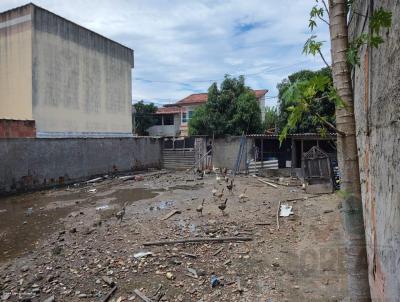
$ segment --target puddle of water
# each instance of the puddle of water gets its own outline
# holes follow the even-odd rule
[[[35,246],[39,239],[43,238],[61,228],[60,219],[65,217],[70,213],[83,206],[88,206],[89,202],[104,201],[104,197],[95,193],[89,193],[85,191],[75,191],[62,190],[58,191],[45,191],[5,197],[0,197],[0,262],[10,259],[27,252],[31,251]],[[102,215],[115,210],[112,204],[118,204],[122,205],[126,203],[130,204],[138,200],[154,198],[159,194],[155,191],[141,188],[134,188],[130,189],[120,189],[113,191],[110,195],[108,208],[100,211]],[[97,193],[101,190],[98,186]],[[103,202],[100,206],[105,206]],[[79,200],[79,204],[75,203]]]
[[[46,195],[39,193],[28,194],[2,198],[0,200],[0,262],[7,260],[21,254],[29,251],[33,249],[38,239],[44,237],[50,233],[55,231],[60,225],[59,219],[69,214],[76,206],[75,204],[61,207],[57,207],[50,209],[46,209],[46,205],[53,200]],[[73,200],[74,196],[59,196],[57,199]]]

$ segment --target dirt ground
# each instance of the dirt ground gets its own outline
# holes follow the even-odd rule
[[[343,234],[340,219],[339,198],[335,195],[307,195],[300,186],[280,186],[274,188],[258,181],[253,176],[236,176],[232,195],[223,180],[217,181],[215,174],[206,175],[200,180],[193,174],[181,172],[153,171],[143,174],[143,181],[123,180],[117,177],[90,184],[80,184],[68,187],[0,198],[0,298],[6,301],[63,301],[103,301],[115,282],[117,289],[108,301],[144,301],[133,293],[136,288],[153,301],[333,301],[343,301],[346,296],[346,278],[343,253]],[[148,241],[206,238],[236,237],[251,237],[251,241],[212,242],[153,246],[142,246]],[[277,228],[276,214],[279,202],[293,207],[294,215],[279,218],[280,229]],[[115,215],[122,210],[124,204],[127,208],[121,223]],[[227,198],[225,214],[217,207]],[[221,199],[212,195],[214,188],[219,195],[224,187]],[[204,198],[203,213],[196,211]],[[167,214],[175,210],[180,211],[166,220]],[[151,255],[139,257],[138,252],[151,252]],[[215,284],[211,286],[213,276]]]

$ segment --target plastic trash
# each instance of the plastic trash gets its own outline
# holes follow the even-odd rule
[[[281,205],[280,210],[280,215],[278,216],[283,217],[287,217],[295,213],[292,210],[292,206],[286,205]]]
[[[217,276],[213,275],[211,277],[211,287],[213,288],[220,284],[220,281]]]
[[[135,253],[133,257],[137,259],[138,259],[149,256],[153,255],[153,253],[151,252],[142,251],[142,252]]]

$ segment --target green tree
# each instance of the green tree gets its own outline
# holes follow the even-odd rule
[[[143,100],[138,102],[133,105],[135,109],[135,128],[137,132],[138,135],[148,135],[147,129],[155,124],[156,122],[154,115],[157,111],[157,107],[152,103],[148,104],[144,104]]]
[[[265,112],[265,116],[264,125],[263,127],[266,131],[271,130],[276,131],[276,129],[278,121],[279,116],[278,115],[278,111],[277,107],[273,106],[269,107],[270,106],[267,106]]]
[[[240,135],[243,133],[258,133],[262,131],[261,112],[257,99],[253,91],[245,85],[245,80],[243,76],[235,78],[226,75],[224,80],[221,84],[219,89],[215,82],[208,88],[208,99],[207,103],[197,108],[189,122],[189,135],[214,135],[217,137],[225,135]]]
[[[324,68],[317,71],[304,70],[294,73],[277,85],[279,93],[278,98],[279,111],[278,126],[279,129],[288,133],[298,133],[317,132],[321,131],[321,119],[315,117],[319,116],[331,124],[335,126],[335,104],[334,99],[330,98],[332,85],[332,77],[330,68]],[[316,93],[312,98],[308,100],[307,106],[303,106],[305,110],[301,112],[302,114],[298,116],[299,120],[294,123],[289,123],[289,118],[293,109],[301,103],[303,98],[302,91],[306,91],[305,87],[312,89],[311,85],[319,81],[318,79],[325,84]],[[287,125],[292,125],[286,129]],[[332,128],[329,130],[335,132]]]
[[[330,90],[330,99],[334,100],[336,104],[337,139],[338,161],[341,178],[342,201],[343,211],[343,221],[346,244],[346,260],[348,272],[348,284],[350,301],[370,301],[370,290],[369,286],[364,223],[357,149],[355,117],[354,116],[353,84],[351,78],[351,67],[356,67],[359,62],[358,52],[361,46],[366,45],[376,48],[385,41],[381,35],[382,30],[391,26],[392,13],[379,8],[368,11],[368,16],[353,10],[355,14],[365,17],[369,24],[370,32],[356,37],[353,41],[349,41],[348,18],[349,10],[352,6],[353,0],[328,0],[328,4],[323,0],[316,0],[316,4],[310,12],[309,26],[313,32],[317,25],[317,21],[322,21],[329,25],[332,63],[333,86]],[[301,87],[299,91],[303,100],[292,108],[287,125],[282,134],[283,138],[289,127],[293,129],[300,120],[298,117],[308,110],[308,106],[313,100],[318,98],[317,93],[321,92],[321,86],[324,82],[321,78]],[[316,36],[312,35],[305,44],[303,53],[315,55],[319,55],[327,66],[331,68],[323,56],[321,49],[324,42],[316,40]],[[321,119],[321,125],[327,124]],[[330,18],[325,20],[325,14]],[[314,118],[319,118],[316,114]]]

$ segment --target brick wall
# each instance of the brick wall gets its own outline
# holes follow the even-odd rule
[[[36,132],[35,121],[33,120],[16,120],[4,119],[0,119],[0,138],[31,138],[36,137]]]

